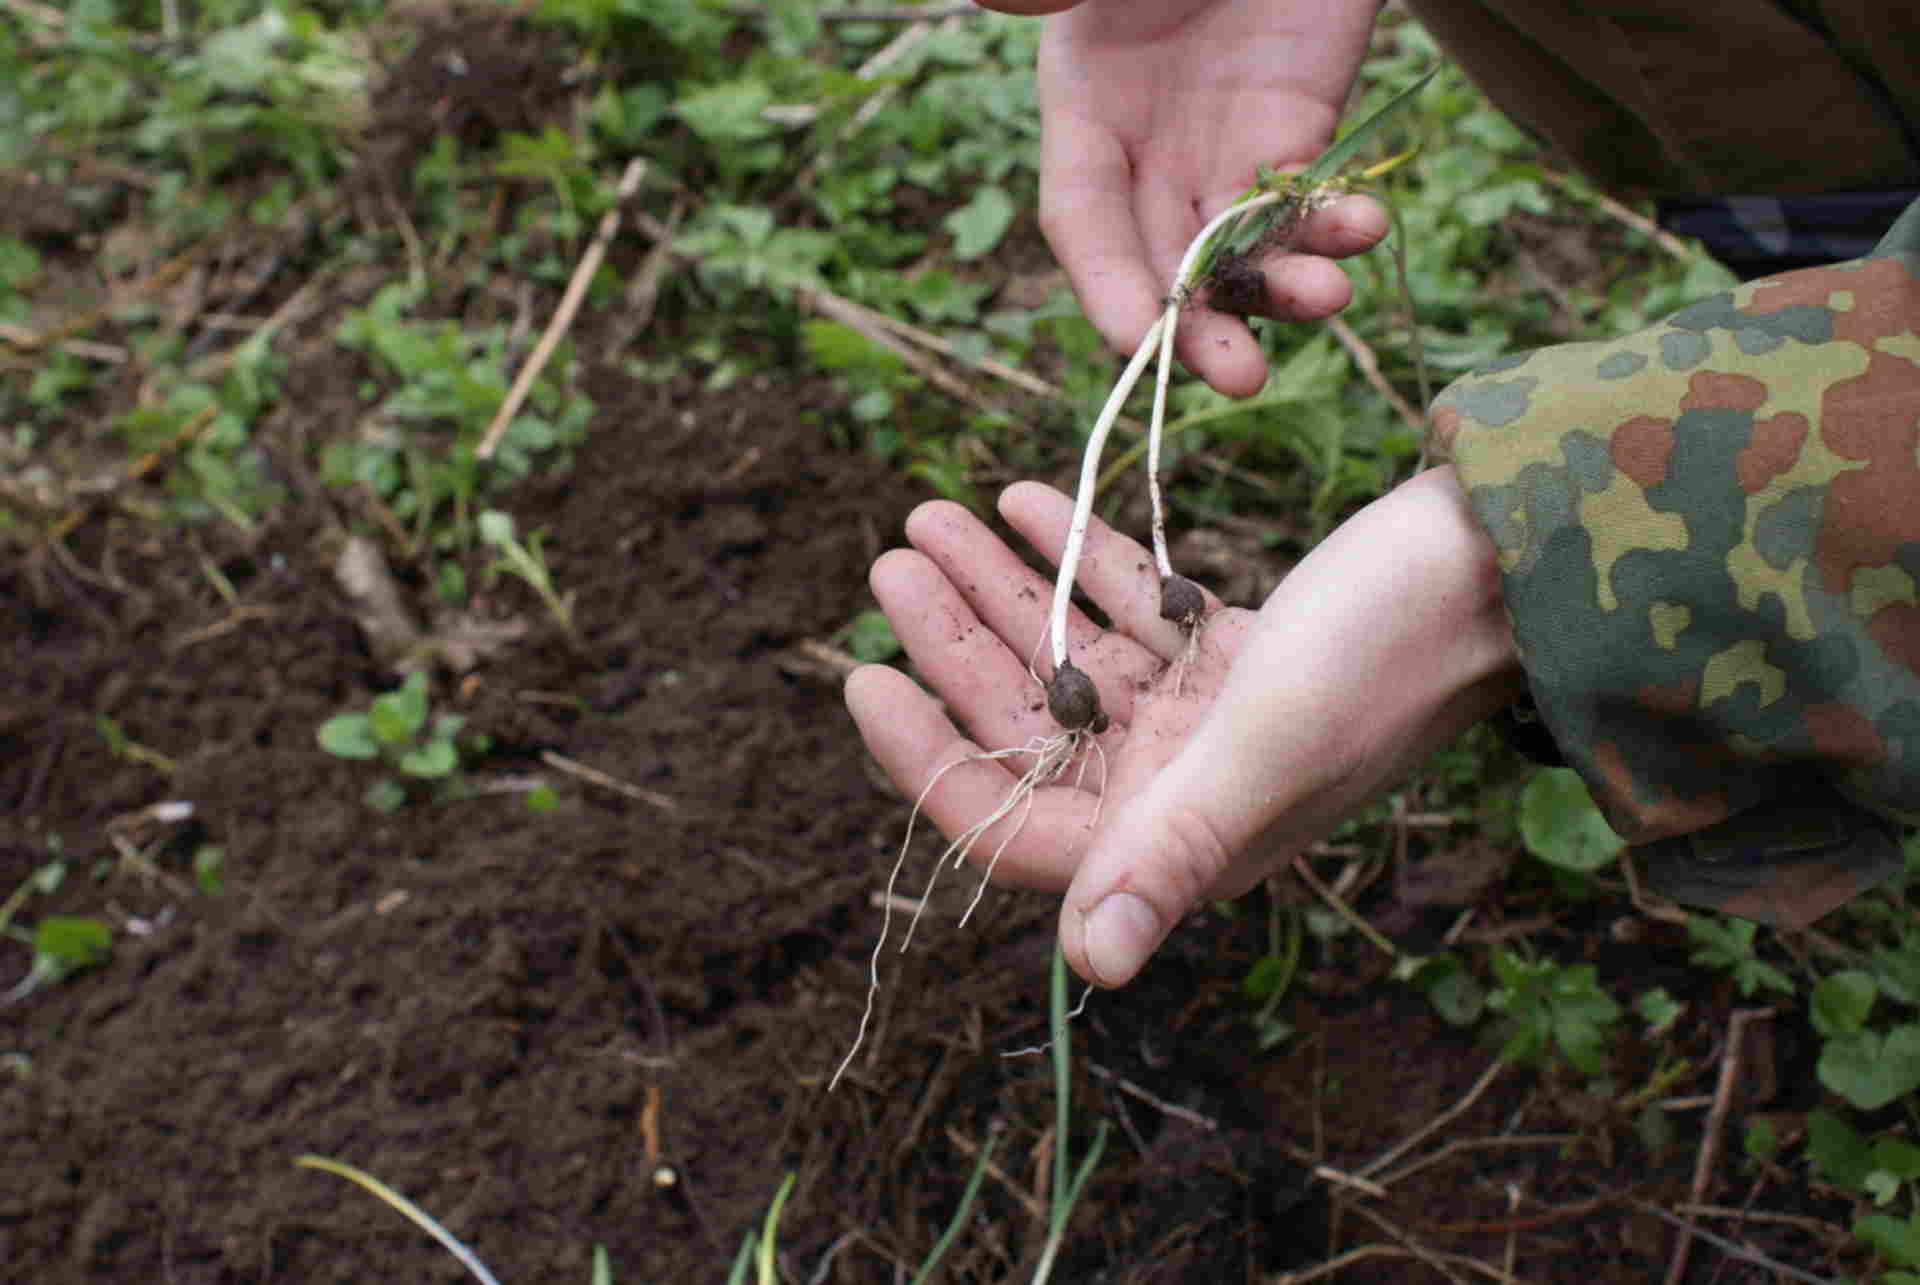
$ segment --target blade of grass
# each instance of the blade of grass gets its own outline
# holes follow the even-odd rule
[[[782,1181],[768,1209],[760,1239],[757,1260],[757,1276],[759,1285],[780,1285],[774,1262],[778,1225],[787,1199],[795,1183],[797,1174],[789,1172]]]
[[[1386,122],[1403,110],[1438,73],[1440,68],[1436,66],[1425,73],[1411,85],[1386,103],[1383,107],[1343,135],[1293,180],[1300,186],[1309,189],[1333,177]]]
[[[1070,1215],[1087,1181],[1104,1150],[1109,1127],[1102,1120],[1090,1149],[1077,1172],[1072,1171],[1069,1154],[1071,1054],[1067,997],[1067,969],[1063,954],[1056,944],[1050,978],[1050,1032],[1056,1094],[1056,1115],[1048,1238],[1031,1285],[1045,1285],[1062,1244]]]
[[[487,1285],[500,1284],[475,1254],[417,1205],[373,1176],[351,1165],[313,1154],[304,1154],[294,1160],[297,1166],[319,1169],[357,1184],[425,1230],[465,1266],[474,1277]]]
[[[993,1149],[998,1140],[998,1134],[990,1132],[985,1143],[980,1149],[974,1168],[952,1219],[912,1280],[911,1285],[924,1285],[957,1236],[967,1218],[986,1173]]]

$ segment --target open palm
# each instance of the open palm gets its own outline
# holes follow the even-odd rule
[[[1043,121],[1041,217],[1045,233],[1094,324],[1114,347],[1130,351],[1151,324],[1185,247],[1207,219],[1227,207],[1252,180],[1258,166],[1305,165],[1330,141],[1373,24],[1371,4],[1289,3],[1285,0],[1178,0],[1149,4],[1090,0],[1047,20],[1036,73]],[[1372,247],[1386,231],[1385,213],[1370,200],[1355,198],[1321,210],[1300,232],[1297,252],[1263,262],[1267,298],[1253,311],[1282,320],[1315,320],[1340,310],[1352,295],[1346,277],[1328,260]],[[1259,346],[1241,320],[1196,308],[1182,328],[1181,360],[1224,394],[1243,396],[1258,391],[1265,376]]]
[[[898,637],[938,700],[897,670],[875,665],[857,671],[848,684],[847,702],[874,756],[903,791],[915,798],[937,777],[922,810],[945,834],[957,834],[1002,804],[1031,759],[965,760],[980,752],[1024,745],[1059,733],[1028,664],[1032,657],[1043,681],[1051,672],[1043,645],[1052,586],[963,506],[936,500],[917,508],[906,526],[912,548],[889,552],[872,569],[871,584]],[[1078,582],[1113,624],[1105,631],[1077,610],[1069,625],[1069,657],[1095,681],[1111,725],[1084,756],[1034,793],[1031,809],[1022,809],[981,836],[975,855],[997,854],[996,881],[1057,891],[1067,888],[1097,826],[1113,814],[1109,803],[1137,793],[1167,764],[1213,704],[1255,615],[1208,599],[1209,613],[1193,647],[1183,629],[1159,618],[1159,580],[1149,552],[1096,520],[1088,534]],[[999,506],[1008,523],[1050,561],[1058,561],[1072,502],[1053,489],[1029,482],[1008,489]]]

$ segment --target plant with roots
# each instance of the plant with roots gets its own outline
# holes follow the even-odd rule
[[[1191,631],[1199,625],[1206,598],[1197,584],[1174,571],[1168,552],[1159,465],[1175,336],[1183,310],[1200,297],[1225,311],[1247,311],[1242,301],[1259,294],[1260,276],[1252,261],[1267,253],[1289,248],[1308,217],[1353,188],[1338,172],[1389,118],[1401,111],[1438,71],[1423,75],[1298,173],[1262,173],[1238,200],[1207,223],[1185,250],[1160,317],[1149,329],[1111,391],[1088,438],[1078,482],[1073,520],[1058,571],[1050,614],[1049,641],[1055,676],[1047,686],[1048,710],[1067,733],[1090,727],[1096,733],[1104,719],[1095,685],[1069,660],[1066,623],[1080,556],[1100,474],[1100,461],[1106,438],[1150,360],[1158,357],[1147,452],[1152,548],[1161,584],[1161,616]],[[1406,152],[1361,171],[1362,180],[1381,176],[1407,158]],[[1418,366],[1420,347],[1413,344]]]
[[[1288,248],[1309,216],[1352,189],[1352,182],[1338,173],[1387,119],[1404,107],[1436,74],[1430,71],[1328,149],[1311,167],[1293,174],[1262,174],[1234,204],[1207,223],[1189,245],[1167,294],[1165,306],[1114,385],[1088,437],[1045,628],[1027,665],[1028,677],[1044,691],[1046,708],[1057,729],[1014,747],[974,752],[947,764],[930,778],[917,797],[883,897],[883,925],[870,960],[868,997],[855,1039],[828,1086],[836,1086],[864,1042],[879,987],[879,959],[891,934],[895,890],[920,813],[936,785],[953,769],[982,761],[1026,764],[995,806],[954,835],[937,861],[926,893],[917,902],[899,949],[905,951],[942,867],[967,862],[985,835],[1004,825],[961,922],[972,915],[1004,851],[1024,825],[1042,788],[1096,770],[1104,780],[1107,765],[1099,737],[1110,725],[1094,680],[1069,656],[1068,625],[1077,572],[1088,533],[1105,440],[1150,360],[1158,358],[1147,453],[1153,559],[1159,576],[1159,617],[1178,626],[1187,638],[1187,651],[1173,662],[1179,675],[1193,654],[1210,600],[1198,584],[1174,571],[1167,548],[1159,464],[1175,336],[1183,310],[1200,298],[1224,311],[1248,311],[1241,303],[1260,288],[1256,257]],[[1360,172],[1359,179],[1378,177],[1406,158],[1404,153]],[[1053,675],[1043,683],[1034,663],[1042,646],[1048,647]]]

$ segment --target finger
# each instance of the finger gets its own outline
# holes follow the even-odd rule
[[[1265,356],[1256,338],[1242,320],[1202,308],[1189,308],[1182,313],[1175,340],[1175,353],[1184,366],[1224,395],[1240,398],[1258,393],[1266,378]],[[1139,216],[1160,296],[1165,296],[1172,288],[1188,245],[1201,229],[1202,219],[1189,195],[1169,184],[1146,182],[1139,193]]]
[[[1043,679],[1054,672],[1047,639],[1054,584],[1032,569],[963,506],[935,500],[917,508],[907,521],[907,538],[941,569],[950,584],[947,592],[956,594],[1019,663],[1023,695],[1032,693],[1025,666],[1030,662]],[[1163,666],[1163,659],[1119,630],[1103,630],[1078,609],[1069,609],[1067,628],[1068,654],[1101,690],[1103,710],[1110,718],[1125,724],[1131,717],[1133,693]]]
[[[1160,577],[1151,552],[1095,517],[1089,522],[1076,581],[1120,633],[1128,635],[1164,661],[1172,661],[1185,650],[1187,631],[1160,616]],[[1073,511],[1073,500],[1056,489],[1039,483],[1021,482],[1008,487],[1000,496],[999,513],[1044,557],[1057,565],[1064,549]],[[1221,605],[1218,599],[1203,589],[1205,612],[1210,613]]]
[[[1112,348],[1132,353],[1160,313],[1165,284],[1157,277],[1137,220],[1131,164],[1123,146],[1111,131],[1061,106],[1044,115],[1039,213],[1043,234],[1069,279],[1087,317]]]
[[[1294,248],[1309,255],[1342,258],[1370,250],[1386,236],[1390,226],[1389,216],[1384,206],[1371,197],[1356,194],[1340,198],[1313,212],[1303,221],[1294,241]]]
[[[862,667],[849,676],[845,689],[846,703],[871,753],[906,798],[920,800],[920,812],[948,836],[957,835],[1007,803],[1018,779],[1003,761],[978,759],[979,747],[962,735],[930,696],[899,671],[878,665]],[[1098,806],[1096,792],[1073,787],[1072,770],[1058,778],[1063,783],[1044,786],[979,837],[967,856],[982,870],[990,864],[995,883],[1057,891],[1067,887],[1080,854],[1085,849]]]
[[[869,575],[870,585],[904,649],[924,680],[948,703],[957,719],[980,741],[993,749],[1020,746],[1058,731],[1045,707],[1044,696],[1027,671],[1024,655],[1015,654],[995,631],[981,621],[941,568],[925,555],[913,550],[892,550],[877,560]]]

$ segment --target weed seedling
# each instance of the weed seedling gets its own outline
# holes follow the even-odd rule
[[[351,711],[331,717],[317,729],[316,737],[322,749],[342,759],[382,761],[398,775],[384,777],[367,790],[365,802],[380,812],[393,812],[409,797],[404,780],[447,782],[458,770],[462,748],[481,749],[484,745],[460,740],[464,719],[459,715],[443,713],[429,719],[427,675],[417,671],[407,676],[401,687],[376,697],[365,712]]]
[[[507,573],[521,580],[534,590],[569,640],[577,646],[579,642],[573,619],[574,592],[561,593],[555,586],[542,549],[542,532],[535,532],[523,542],[516,537],[513,517],[499,510],[486,510],[478,516],[478,531],[483,542],[499,551],[500,557],[487,568],[490,574]]]

